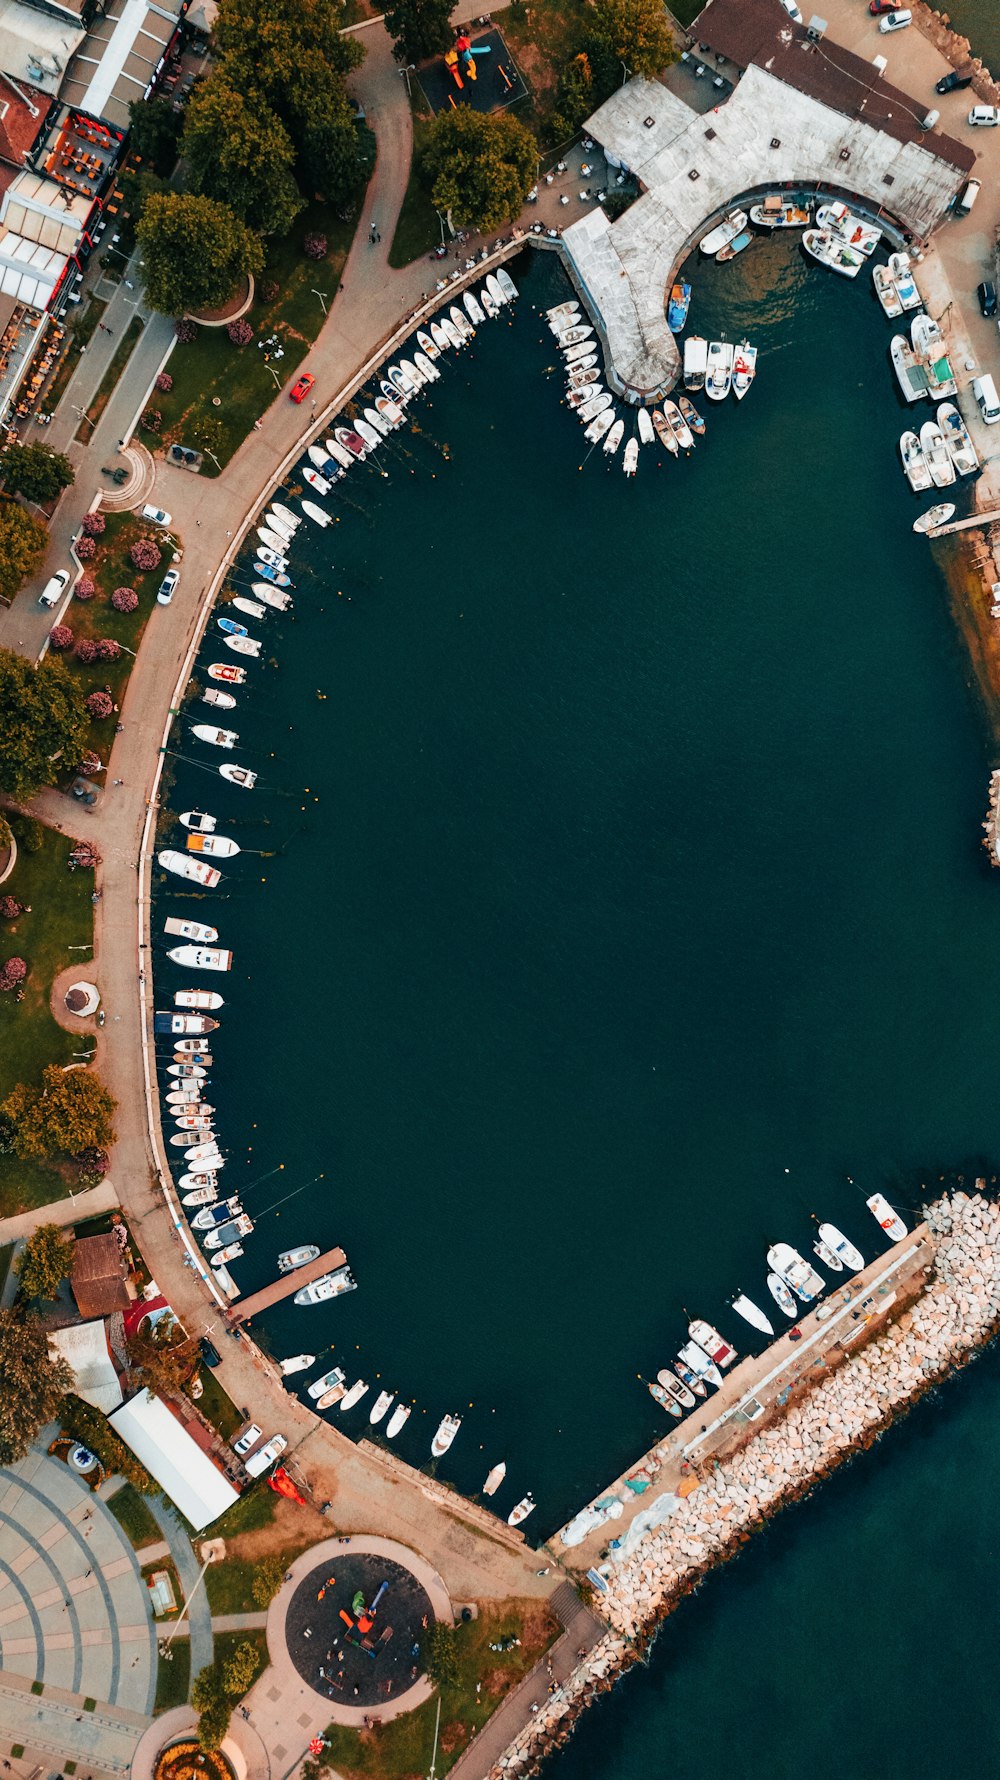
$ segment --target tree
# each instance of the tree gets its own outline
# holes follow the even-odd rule
[[[384,13],[384,23],[394,42],[393,54],[396,60],[405,63],[415,63],[444,51],[454,39],[451,21],[452,6],[449,0],[391,0]]]
[[[25,1299],[53,1300],[62,1282],[73,1270],[74,1244],[64,1239],[58,1225],[45,1223],[36,1228],[28,1238],[15,1265],[20,1281],[19,1292]]]
[[[162,1316],[150,1330],[140,1329],[126,1339],[126,1350],[132,1379],[137,1388],[147,1387],[153,1395],[179,1395],[190,1376],[196,1362],[190,1341],[179,1323]]]
[[[248,227],[265,234],[285,234],[305,202],[294,178],[295,150],[282,122],[262,99],[246,99],[221,73],[201,84],[188,106],[183,143],[189,189],[225,203]]]
[[[422,1655],[429,1678],[439,1685],[454,1684],[458,1679],[459,1670],[454,1628],[442,1622],[435,1621],[429,1628],[422,1641]]]
[[[113,1117],[117,1103],[93,1071],[83,1068],[65,1070],[57,1064],[44,1069],[41,1087],[24,1084],[17,1084],[3,1103],[2,1111],[16,1124],[14,1141],[15,1153],[22,1159],[73,1154],[89,1146],[103,1147],[114,1141]]]
[[[198,1740],[203,1749],[216,1750],[226,1735],[232,1712],[232,1699],[226,1689],[221,1668],[214,1664],[202,1669],[195,1678],[191,1692],[191,1702],[199,1713]]]
[[[111,1427],[103,1413],[71,1393],[65,1400],[60,1417],[63,1429],[95,1454],[109,1473],[118,1473],[141,1494],[156,1495],[160,1488],[139,1461]]]
[[[0,595],[10,602],[28,577],[41,563],[48,540],[47,532],[42,524],[13,501],[2,501],[0,505]]]
[[[62,490],[70,486],[75,481],[75,473],[68,458],[44,444],[38,442],[26,444],[8,444],[0,453],[0,476],[9,495],[21,495],[29,501],[44,503],[54,500]]]
[[[37,1320],[28,1318],[20,1307],[0,1310],[0,1464],[9,1465],[23,1457],[41,1428],[56,1415],[74,1379],[62,1356],[55,1358],[50,1354],[45,1329]]]
[[[593,68],[597,102],[602,102],[620,82],[622,63],[631,75],[652,78],[677,59],[678,51],[660,0],[595,0],[585,45]]]
[[[182,125],[182,116],[174,110],[172,102],[165,98],[155,98],[148,100],[133,100],[129,107],[129,153],[138,157],[156,175],[165,178],[172,173],[178,157],[178,148]]]
[[[537,147],[534,136],[521,122],[508,114],[481,114],[466,107],[440,113],[430,126],[422,166],[432,185],[431,199],[437,210],[450,212],[455,224],[489,231],[518,215],[537,175]]]
[[[255,1681],[261,1664],[260,1652],[253,1642],[246,1640],[237,1645],[225,1663],[223,1669],[223,1684],[230,1697],[238,1699],[244,1697]]]
[[[0,649],[0,789],[18,802],[26,802],[40,786],[55,783],[59,774],[76,768],[87,746],[88,725],[81,689],[59,657],[46,656],[37,668],[9,650]],[[0,580],[4,569],[3,546],[0,538]]]
[[[281,1584],[284,1572],[282,1564],[274,1556],[261,1558],[256,1565],[251,1588],[252,1599],[259,1608],[267,1608]]]
[[[242,277],[259,274],[264,262],[260,242],[227,206],[203,195],[170,193],[151,194],[144,207],[136,236],[144,256],[144,289],[151,305],[168,316],[218,307],[228,300]]]

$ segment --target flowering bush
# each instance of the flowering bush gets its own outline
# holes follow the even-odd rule
[[[231,342],[238,347],[242,347],[250,343],[253,338],[253,329],[250,323],[244,318],[240,318],[229,323],[226,331]]]
[[[116,611],[127,614],[135,611],[139,603],[138,595],[132,587],[123,585],[113,590],[111,597],[111,605]]]
[[[143,411],[141,418],[141,427],[154,432],[158,432],[162,424],[162,413],[158,410],[150,408]]]
[[[307,258],[318,261],[326,257],[328,244],[326,236],[312,233],[305,236],[303,244],[303,250]]]
[[[0,918],[7,920],[16,919],[24,910],[24,905],[13,895],[8,894],[0,897]]]
[[[105,637],[97,640],[97,660],[103,662],[116,661],[121,655],[121,645],[116,639]]]
[[[262,300],[267,303],[275,301],[280,294],[281,290],[280,283],[276,280],[265,280],[260,287],[260,295]]]
[[[169,392],[173,386],[173,378],[167,371],[161,371],[155,379],[155,387],[159,390],[165,393]]]
[[[28,973],[28,967],[25,961],[19,957],[11,957],[0,969],[0,992],[7,992],[14,988],[24,981]]]
[[[72,1156],[73,1160],[79,1167],[92,1171],[100,1178],[106,1174],[109,1166],[109,1156],[105,1150],[93,1146],[89,1146]]]
[[[96,752],[86,751],[80,763],[80,772],[88,777],[92,777],[103,769],[100,756]]]
[[[142,538],[135,541],[130,548],[130,559],[134,567],[144,572],[155,570],[161,563],[161,552],[151,538]]]
[[[76,657],[83,665],[91,665],[97,658],[97,648],[96,643],[92,638],[85,637],[80,639],[76,646]]]
[[[113,713],[114,703],[110,694],[101,689],[97,689],[90,694],[85,701],[87,709],[92,718],[99,720],[105,719]]]
[[[72,647],[74,640],[74,633],[69,626],[62,624],[56,626],[51,630],[49,639],[50,649],[56,651],[63,651]]]
[[[195,323],[184,317],[175,321],[175,336],[178,343],[185,344],[192,343],[196,337],[197,331]]]
[[[80,561],[86,561],[92,559],[96,552],[96,543],[92,537],[84,535],[77,539],[75,545],[76,555]]]
[[[96,537],[102,535],[106,528],[106,517],[97,510],[86,514],[83,519],[81,528],[83,533],[91,537]]]
[[[74,597],[81,602],[86,602],[93,598],[97,586],[91,577],[84,575],[77,580],[74,589]]]

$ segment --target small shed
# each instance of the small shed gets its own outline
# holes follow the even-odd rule
[[[102,1317],[114,1311],[127,1309],[133,1300],[127,1284],[128,1264],[122,1245],[113,1233],[78,1238],[75,1244],[73,1267],[70,1282],[80,1313],[86,1317]]]

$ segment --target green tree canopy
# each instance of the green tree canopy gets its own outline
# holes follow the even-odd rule
[[[51,1223],[38,1226],[27,1239],[15,1265],[20,1283],[19,1292],[26,1299],[53,1300],[62,1282],[73,1271],[74,1243],[65,1239],[59,1227]]]
[[[178,1322],[161,1317],[150,1331],[140,1330],[125,1339],[132,1383],[138,1388],[145,1386],[155,1395],[179,1395],[196,1364],[190,1340]]]
[[[415,63],[444,51],[453,41],[454,35],[451,23],[452,6],[449,0],[391,0],[384,10],[384,24],[394,41],[393,56],[402,63]]]
[[[64,1431],[82,1443],[98,1457],[109,1473],[118,1473],[141,1494],[154,1495],[159,1494],[159,1486],[112,1428],[103,1413],[71,1393],[65,1401],[59,1418]]]
[[[251,1640],[245,1640],[236,1646],[223,1666],[223,1685],[230,1696],[237,1699],[242,1698],[249,1690],[253,1684],[261,1665],[261,1656],[257,1646]]]
[[[150,172],[163,178],[170,175],[177,161],[182,123],[182,114],[174,110],[171,101],[162,97],[133,100],[129,106],[129,152],[137,156]]]
[[[137,233],[144,258],[144,287],[151,306],[168,316],[218,307],[227,302],[243,275],[258,275],[264,263],[260,242],[227,206],[203,195],[152,192],[144,205]]]
[[[94,1072],[85,1068],[64,1069],[57,1065],[50,1065],[44,1070],[41,1086],[18,1084],[7,1097],[0,1110],[14,1121],[14,1152],[19,1158],[69,1156],[88,1147],[106,1148],[114,1139],[113,1117],[117,1103]]]
[[[201,1669],[195,1678],[191,1690],[191,1703],[200,1714],[198,1739],[202,1749],[217,1750],[225,1736],[232,1713],[233,1701],[226,1687],[222,1669],[217,1663]]]
[[[0,648],[0,789],[19,802],[27,801],[41,785],[54,784],[60,772],[76,769],[86,750],[89,724],[81,689],[62,660],[48,654],[37,668],[14,652]],[[4,571],[3,511],[0,507],[0,582]]]
[[[518,215],[537,175],[537,144],[531,132],[517,119],[507,113],[483,114],[466,107],[440,113],[431,125],[422,165],[432,185],[431,200],[438,210],[450,212],[453,223],[489,231]]]
[[[630,75],[652,78],[677,59],[678,50],[660,0],[594,0],[585,46],[593,69],[597,102],[602,102],[621,81],[623,63]]]
[[[52,500],[75,480],[75,473],[68,458],[43,444],[35,442],[27,444],[8,444],[0,453],[0,476],[8,493],[12,495],[20,494],[29,500],[42,503]]]
[[[28,577],[41,563],[48,540],[46,530],[41,523],[12,500],[0,501],[0,595],[11,601]]]
[[[286,128],[263,99],[246,100],[222,72],[201,84],[188,105],[184,136],[184,152],[190,190],[223,202],[249,227],[265,234],[285,233],[304,202],[294,178],[295,152]]]
[[[23,1457],[41,1428],[56,1415],[73,1381],[72,1374],[64,1359],[51,1357],[46,1332],[41,1323],[16,1308],[0,1310],[0,1464],[8,1465]]]
[[[453,1684],[458,1680],[459,1670],[455,1628],[442,1622],[434,1621],[422,1638],[422,1653],[427,1672],[431,1680],[439,1685]]]

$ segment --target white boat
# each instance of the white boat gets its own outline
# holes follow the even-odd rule
[[[818,1224],[819,1237],[841,1260],[849,1272],[856,1272],[862,1270],[865,1264],[863,1255],[843,1234],[837,1227],[828,1222]]]
[[[825,1289],[823,1279],[798,1252],[787,1243],[777,1243],[767,1250],[767,1259],[769,1267],[782,1278],[800,1300],[807,1303],[814,1301]]]
[[[220,1269],[228,1266],[230,1262],[241,1257],[245,1252],[242,1245],[239,1241],[233,1241],[217,1251],[210,1254],[210,1263],[212,1267]]]
[[[655,434],[649,409],[640,406],[637,417],[637,424],[640,443],[644,445],[655,443]]]
[[[742,400],[748,391],[755,377],[758,349],[744,340],[737,348],[733,374],[733,392],[737,400]]]
[[[202,856],[217,857],[234,857],[241,852],[240,846],[231,837],[215,835],[206,836],[190,835],[186,842],[186,849]]]
[[[237,700],[232,694],[222,691],[215,687],[207,687],[202,691],[201,700],[214,708],[230,710],[236,708]],[[249,606],[254,602],[246,601],[245,605]]]
[[[439,1425],[432,1442],[431,1449],[433,1457],[440,1457],[449,1449],[461,1425],[462,1418],[449,1415],[445,1415]]]
[[[498,306],[484,284],[479,289],[479,300],[487,318],[495,319],[498,313]]]
[[[546,320],[551,323],[579,311],[579,303],[577,299],[569,299],[547,309],[544,313]]]
[[[440,350],[431,333],[419,328],[416,335],[418,345],[424,354],[433,361],[437,359]]]
[[[286,570],[289,565],[289,559],[272,547],[259,547],[255,553],[256,557],[267,566],[280,573]]]
[[[277,1259],[277,1266],[279,1273],[288,1273],[306,1264],[320,1255],[320,1248],[316,1245],[299,1245],[301,1246],[280,1253]]]
[[[713,257],[717,254],[746,229],[748,218],[746,213],[741,210],[735,210],[714,227],[699,243],[699,251],[707,257]]]
[[[395,400],[381,394],[376,400],[376,408],[393,431],[403,424],[404,416],[403,412]]]
[[[217,1261],[214,1267],[214,1281],[222,1291],[225,1297],[231,1302],[241,1294],[225,1264]]]
[[[393,1400],[395,1393],[391,1391],[383,1390],[378,1395],[369,1413],[369,1421],[371,1425],[376,1425],[383,1419]]]
[[[679,407],[671,400],[665,400],[663,406],[664,418],[678,448],[690,453],[694,446],[694,439],[687,423]]]
[[[533,1496],[529,1493],[524,1496],[507,1517],[507,1524],[512,1527],[519,1525],[534,1511],[536,1505]]]
[[[652,422],[657,438],[666,450],[674,457],[679,456],[679,439],[662,411],[655,408],[652,414]]]
[[[197,1206],[211,1203],[217,1198],[217,1188],[210,1186],[204,1186],[193,1190],[182,1195],[181,1202],[185,1207]]]
[[[577,418],[586,425],[598,416],[602,412],[613,405],[614,398],[608,391],[590,396],[577,410]]]
[[[619,417],[614,422],[603,441],[602,450],[609,455],[614,455],[624,435],[624,421]]]
[[[767,1277],[768,1287],[777,1304],[788,1317],[794,1320],[798,1317],[798,1308],[794,1298],[784,1281],[777,1273],[770,1272]]]
[[[608,409],[601,413],[586,427],[584,437],[590,443],[596,443],[606,435],[614,423],[614,409]]]
[[[401,366],[393,365],[387,368],[387,378],[399,396],[408,399],[415,395],[418,385],[417,379],[408,376]]]
[[[303,512],[318,525],[323,528],[328,527],[332,522],[331,516],[313,502],[309,500],[303,500],[302,504]]]
[[[707,363],[708,345],[706,340],[699,336],[693,335],[686,337],[684,345],[684,363],[683,378],[685,389],[692,391],[703,390],[707,371]]]
[[[449,316],[442,315],[440,319],[440,325],[452,350],[460,350],[466,342],[466,335],[457,328]]]
[[[183,827],[190,831],[206,834],[214,832],[218,821],[215,816],[198,811],[188,811],[182,813],[179,818]]]
[[[392,429],[389,421],[376,409],[366,405],[364,412],[364,417],[368,427],[372,430],[381,438],[387,437]],[[433,349],[435,356],[437,349]]]
[[[318,444],[313,443],[308,447],[307,454],[310,461],[317,469],[322,470],[325,464],[330,461],[329,456]],[[300,517],[293,513],[292,518],[295,527],[301,524]]]
[[[326,1302],[356,1288],[356,1282],[346,1264],[307,1285],[294,1295],[293,1303],[304,1306]]]
[[[944,341],[940,326],[932,317],[925,313],[916,315],[910,325],[910,335],[914,350],[920,355],[931,357],[939,355],[944,351]]]
[[[182,1133],[170,1137],[167,1142],[173,1147],[178,1147],[183,1149],[185,1159],[193,1161],[207,1160],[214,1150],[216,1146],[210,1132],[206,1132],[204,1138],[194,1141],[191,1133]]]
[[[830,1270],[838,1273],[843,1271],[843,1262],[837,1254],[820,1237],[813,1242],[813,1251],[824,1266]]]
[[[511,303],[518,297],[518,290],[513,280],[505,268],[501,266],[496,273],[496,280],[504,301]]]
[[[211,1115],[200,1110],[189,1112],[183,1112],[175,1108],[172,1112],[173,1121],[179,1131],[187,1133],[195,1132],[201,1135],[212,1132]],[[190,1144],[193,1140],[189,1134],[184,1141]]]
[[[220,775],[233,783],[252,790],[256,782],[256,773],[247,768],[230,763],[226,763],[218,768]]]
[[[678,1356],[674,1361],[673,1368],[679,1378],[694,1396],[704,1398],[707,1393],[707,1387],[703,1381],[687,1362]],[[662,1383],[662,1373],[660,1377]]]
[[[254,551],[253,570],[261,579],[268,580],[273,584],[285,588],[292,588],[294,584],[288,575],[263,559],[271,553],[263,550]]]
[[[773,1335],[774,1331],[773,1324],[764,1312],[756,1304],[753,1300],[741,1293],[732,1302],[732,1308],[749,1324],[761,1332]]]
[[[780,194],[771,194],[760,203],[752,207],[749,212],[749,220],[759,227],[769,230],[780,228],[807,227],[810,221],[810,210],[808,206],[798,206]]]
[[[903,1240],[907,1234],[907,1226],[883,1194],[877,1192],[866,1199],[866,1205],[887,1236],[894,1242]]]
[[[841,202],[834,201],[818,207],[815,218],[820,229],[833,233],[853,249],[868,257],[874,252],[882,238],[882,230],[864,221]]]
[[[237,665],[223,662],[211,664],[207,670],[209,677],[214,680],[237,685],[245,683],[246,677],[246,670]]]
[[[282,548],[286,550],[294,539],[297,529],[301,522],[299,516],[293,515],[291,520],[286,519],[273,509],[268,509],[260,521],[282,539]],[[313,445],[309,452],[317,452],[317,460],[320,465],[326,465],[328,461],[325,455]]]
[[[395,1438],[402,1429],[411,1414],[411,1406],[398,1404],[390,1418],[385,1430],[387,1438]]]
[[[164,922],[164,930],[166,934],[191,940],[195,942],[211,943],[218,939],[218,930],[205,924],[175,917],[167,917]],[[211,818],[213,828],[216,820]]]
[[[320,497],[324,497],[330,493],[333,484],[317,470],[309,466],[305,466],[302,473],[304,479],[309,485]]]
[[[504,306],[509,300],[495,273],[491,272],[487,276],[485,282],[487,288],[500,307]]]
[[[343,1397],[340,1402],[341,1412],[346,1412],[356,1405],[370,1388],[366,1381],[359,1379]]]
[[[440,355],[449,349],[451,344],[439,320],[433,320],[430,328],[433,344]]]
[[[924,492],[932,486],[931,472],[925,460],[917,434],[911,430],[903,433],[900,438],[899,447],[905,475],[912,490],[918,493]]]
[[[269,550],[280,555],[289,547],[289,539],[285,533],[276,531],[266,526],[257,526],[256,535]],[[264,561],[271,560],[261,553]],[[286,566],[283,558],[282,566]]]
[[[168,872],[197,883],[205,888],[212,888],[220,882],[221,873],[203,862],[171,849],[166,849],[157,855],[159,865]]]
[[[481,1492],[486,1496],[493,1496],[499,1488],[506,1475],[506,1462],[501,1462],[490,1469]]]
[[[221,1228],[211,1230],[204,1240],[204,1246],[207,1251],[224,1249],[229,1242],[250,1235],[255,1227],[253,1221],[246,1213],[240,1213],[229,1221],[223,1224]]]
[[[633,437],[627,441],[624,451],[622,468],[625,475],[630,477],[635,475],[638,463],[639,451],[638,441]]]
[[[804,231],[802,238],[803,247],[817,262],[847,277],[855,278],[863,265],[865,257],[863,253],[850,245],[835,233],[813,229]]]
[[[601,373],[597,363],[597,353],[590,353],[574,363],[568,371],[566,381],[568,389],[576,389],[599,382]]]
[[[278,1363],[282,1376],[288,1376],[307,1369],[315,1363],[316,1355],[304,1353],[286,1359]]]
[[[903,311],[909,311],[920,308],[924,302],[912,274],[909,256],[903,252],[898,252],[890,256],[887,268],[894,281]]]
[[[212,1061],[208,1055],[210,1048],[210,1041],[206,1038],[188,1038],[180,1041],[174,1046],[175,1054],[179,1052],[182,1056],[197,1055],[199,1060],[205,1067]]]
[[[953,485],[956,479],[956,471],[940,427],[933,421],[927,421],[920,429],[920,443],[923,456],[931,475],[935,487],[942,488]]]
[[[219,948],[206,948],[189,945],[183,945],[169,950],[168,955],[172,961],[186,968],[190,968],[219,971],[227,971],[231,969],[233,954],[231,950]]]
[[[658,1381],[647,1381],[647,1387],[655,1402],[675,1419],[679,1419],[682,1413],[679,1405],[663,1384]]]
[[[384,436],[381,430],[374,428],[364,418],[356,418],[354,422],[355,429],[368,448],[370,454],[379,448]],[[431,375],[436,379],[440,374],[432,370]]]
[[[224,998],[218,992],[195,989],[174,991],[174,1007],[206,1009],[214,1012],[224,1005]],[[214,1111],[214,1108],[206,1108],[202,1110]]]
[[[564,363],[567,368],[588,361],[592,358],[596,358],[593,343],[584,341],[568,348],[564,354]]]
[[[422,388],[427,381],[424,375],[411,359],[400,359],[400,369],[416,389]],[[472,332],[471,324],[465,323],[469,328],[470,337]]]
[[[182,1190],[203,1190],[207,1188],[217,1195],[219,1183],[217,1170],[194,1170],[183,1173],[179,1178],[178,1187]]]
[[[579,303],[568,303],[560,306],[560,313],[547,318],[551,333],[557,338],[572,327],[580,324],[581,316]]]
[[[307,1393],[310,1398],[317,1400],[333,1385],[346,1382],[346,1375],[340,1367],[335,1367],[307,1386]]]
[[[957,507],[952,503],[939,503],[928,510],[913,522],[913,531],[922,534],[927,533],[949,522],[954,516]]]
[[[200,740],[215,746],[227,749],[231,749],[239,739],[238,733],[205,724],[194,724],[192,728],[192,734]]]
[[[347,1393],[346,1379],[342,1375],[340,1381],[330,1386],[318,1400],[316,1406],[318,1411],[324,1411],[332,1407],[338,1402],[342,1401]]]
[[[909,341],[901,334],[893,335],[890,345],[890,355],[900,388],[906,401],[911,404],[929,395],[929,385],[925,369],[920,363]]]
[[[208,1071],[202,1064],[192,1063],[173,1063],[168,1066],[166,1073],[171,1077],[183,1081],[198,1081],[207,1079]]]
[[[350,469],[357,460],[356,455],[351,453],[337,438],[329,437],[325,441],[325,448],[329,456],[345,470]],[[394,397],[397,393],[390,384]]]
[[[463,344],[473,340],[475,331],[465,312],[456,305],[451,305],[448,318],[452,327]]]
[[[242,1204],[237,1196],[232,1196],[221,1204],[199,1211],[191,1221],[191,1227],[196,1230],[208,1230],[225,1223],[242,1211]]]
[[[234,635],[227,636],[224,640],[226,645],[234,652],[256,658],[260,655],[261,645],[259,640],[253,639],[245,635]]]
[[[559,335],[557,343],[561,350],[574,347],[580,343],[589,339],[594,335],[594,328],[588,324],[577,324]]]
[[[288,507],[275,501],[272,505],[271,510],[287,527],[293,531],[297,529],[301,522],[298,516]]]
[[[256,582],[251,585],[256,598],[271,608],[283,612],[289,610],[293,603],[291,597],[286,591],[270,587],[263,583]]]
[[[729,1343],[725,1341],[714,1327],[703,1320],[695,1320],[689,1323],[688,1328],[691,1338],[707,1353],[709,1357],[720,1369],[724,1370],[734,1363],[738,1357],[737,1352]]]
[[[888,266],[877,265],[873,266],[873,281],[876,294],[884,313],[891,319],[897,319],[903,312],[902,301],[894,279]]]
[[[482,325],[486,319],[483,311],[477,299],[471,290],[466,290],[463,294],[462,301],[469,319],[474,327]]]
[[[568,407],[579,410],[604,392],[599,384],[593,383],[569,391],[566,399]],[[609,395],[609,402],[613,399]]]
[[[953,402],[943,402],[937,408],[937,421],[956,472],[963,476],[974,474],[980,466],[980,461],[974,444],[959,409]]]
[[[731,343],[714,341],[708,347],[708,365],[705,386],[706,397],[715,401],[722,401],[727,397],[731,389],[735,350]]]
[[[721,1372],[707,1353],[702,1349],[700,1345],[692,1340],[684,1344],[678,1352],[678,1356],[700,1380],[711,1382],[716,1388],[721,1388],[723,1380]]]

